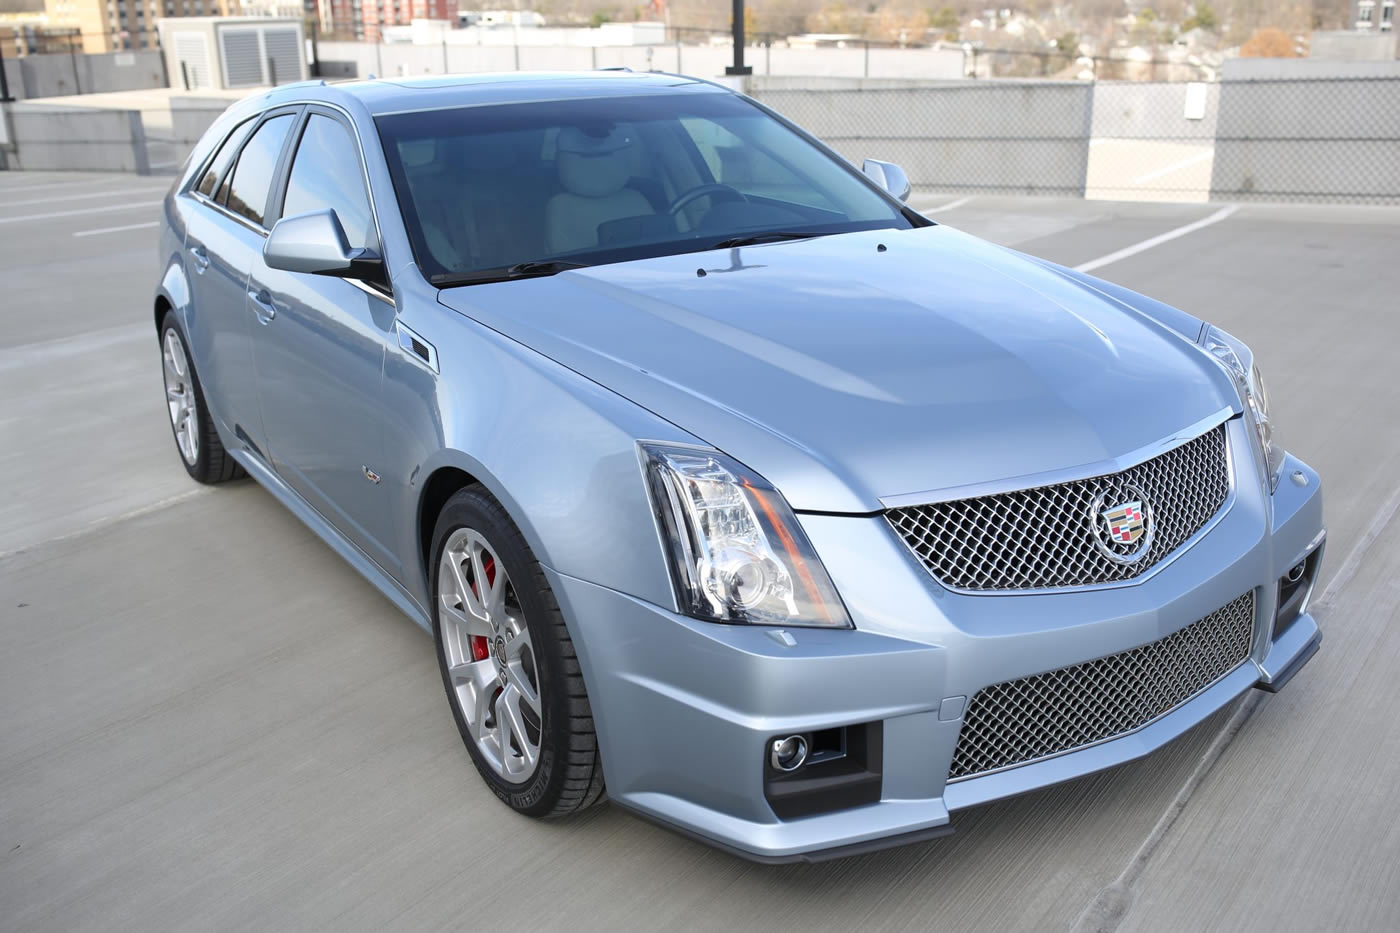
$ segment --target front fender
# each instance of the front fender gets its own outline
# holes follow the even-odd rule
[[[387,443],[390,460],[401,450],[409,455],[391,469],[403,477],[395,506],[402,554],[416,557],[435,517],[421,514],[424,498],[439,470],[461,470],[485,486],[511,515],[537,558],[549,569],[666,607],[673,605],[672,590],[635,447],[638,438],[696,444],[697,439],[615,393],[449,309],[436,305],[415,318],[412,328],[436,346],[442,372],[436,375],[399,357],[389,364],[385,386],[399,397],[388,402],[399,417]],[[430,605],[430,558],[405,561],[405,584]],[[413,436],[395,437],[402,428]]]

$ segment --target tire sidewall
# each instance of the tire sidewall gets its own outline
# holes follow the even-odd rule
[[[189,377],[197,408],[195,420],[198,434],[199,451],[194,465],[189,463],[180,450],[176,430],[167,410],[166,419],[171,431],[177,457],[191,477],[200,482],[207,482],[210,471],[211,446],[210,441],[210,422],[204,397],[189,344],[175,314],[169,311],[162,320],[159,347],[163,359],[165,341],[168,333],[173,332],[181,344],[189,371]]]
[[[568,715],[562,680],[563,659],[548,622],[558,611],[537,587],[536,561],[520,533],[499,504],[480,487],[470,487],[455,494],[442,509],[434,531],[430,583],[432,622],[436,655],[452,714],[473,763],[494,794],[514,809],[527,815],[547,815],[562,793],[565,768],[559,766],[560,751],[568,748]],[[523,611],[532,646],[541,701],[541,738],[539,763],[531,775],[523,784],[506,781],[484,760],[467,725],[448,671],[443,639],[438,591],[442,551],[449,536],[460,528],[473,528],[485,537],[511,580]]]

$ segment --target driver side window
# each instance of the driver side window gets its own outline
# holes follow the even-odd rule
[[[334,210],[344,230],[350,249],[375,246],[373,219],[360,161],[358,143],[340,120],[312,112],[298,144],[289,175],[281,216],[286,217],[327,209]]]

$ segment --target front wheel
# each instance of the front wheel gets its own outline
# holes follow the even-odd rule
[[[210,414],[183,335],[173,312],[168,312],[162,321],[160,342],[166,403],[176,447],[185,468],[191,477],[200,483],[214,484],[244,476],[242,469],[223,447]]]
[[[500,505],[479,485],[456,492],[443,509],[434,531],[433,622],[440,669],[456,724],[477,770],[497,797],[522,814],[544,817],[561,816],[585,808],[602,798],[603,779],[592,715],[575,651],[549,583],[519,531]]]

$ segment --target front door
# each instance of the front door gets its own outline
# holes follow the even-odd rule
[[[187,319],[188,338],[208,405],[226,442],[261,454],[264,442],[253,365],[254,323],[247,309],[247,283],[255,261],[259,260],[266,235],[265,214],[273,178],[286,139],[297,118],[297,110],[273,111],[261,122],[254,118],[235,128],[198,181],[188,192],[185,258],[192,296]]]
[[[381,483],[385,418],[381,392],[386,348],[394,333],[395,307],[388,291],[347,279],[270,269],[258,254],[248,286],[249,307],[256,324],[255,353],[261,409],[272,461],[280,477],[385,570],[397,575],[400,563],[392,550],[388,489]],[[379,247],[356,138],[347,122],[331,110],[309,109],[299,131],[277,217],[287,217],[328,208],[334,210],[352,247]]]

